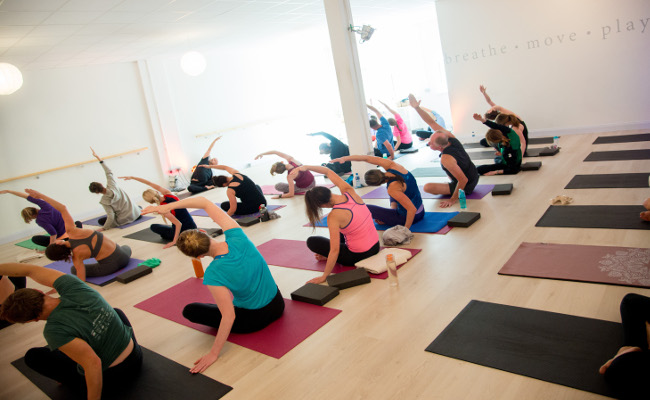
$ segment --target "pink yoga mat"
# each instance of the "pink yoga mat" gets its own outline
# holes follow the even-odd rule
[[[472,194],[466,196],[467,199],[481,199],[484,197],[494,189],[494,185],[477,185],[472,193]],[[389,199],[389,195],[385,186],[381,186],[376,189],[361,196],[364,199]],[[448,195],[435,195],[424,192],[423,186],[418,186],[421,194],[422,199],[448,199],[452,196]]]
[[[641,248],[577,245],[534,243],[523,242],[499,272],[498,274],[576,281],[639,287],[650,287],[650,248]]]
[[[276,358],[280,358],[323,326],[341,312],[340,310],[285,299],[285,310],[282,317],[260,331],[247,334],[239,334],[231,333],[228,338],[230,342],[267,355]],[[206,286],[202,284],[202,280],[197,278],[190,278],[142,302],[135,305],[135,307],[180,324],[216,336],[217,329],[190,322],[182,316],[182,311],[185,305],[194,302],[210,303],[214,304],[214,299]]]
[[[262,191],[264,195],[278,195],[283,193],[275,189],[274,185],[261,185]],[[295,195],[303,195],[307,192],[305,191],[297,191],[300,189],[296,188]],[[336,185],[330,184],[326,184],[322,185],[316,185],[319,186],[330,188],[334,187]]]
[[[326,261],[319,261],[315,259],[314,254],[308,248],[305,241],[295,240],[273,239],[257,247],[258,250],[262,255],[268,264],[284,267],[324,272]],[[336,263],[331,273],[339,273],[357,268],[353,266],[345,266]],[[371,278],[384,279],[388,277],[387,272],[379,274],[369,274]],[[419,253],[422,249],[415,249],[401,248],[411,252],[413,256]],[[407,263],[398,266],[399,269]]]

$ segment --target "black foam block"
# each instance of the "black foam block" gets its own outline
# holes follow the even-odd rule
[[[472,212],[461,212],[449,220],[447,224],[451,227],[469,227],[480,218],[480,213]]]
[[[254,225],[260,222],[259,217],[243,217],[245,218],[240,218],[236,220],[241,226],[249,226]]]
[[[542,156],[552,156],[557,154],[560,150],[560,148],[558,147],[552,148],[554,147],[549,147],[542,149],[542,150],[539,155]]]
[[[534,170],[538,170],[541,168],[542,164],[542,163],[538,161],[533,161],[535,162],[527,162],[522,164],[521,166],[521,170],[524,171]]]
[[[407,154],[415,153],[419,151],[419,149],[417,148],[412,148],[414,147],[406,149],[399,150],[400,153]]]
[[[493,191],[492,189],[492,194],[493,196],[498,195],[510,195],[513,189],[513,184],[507,183],[509,184],[499,184],[495,185]]]
[[[143,347],[143,365],[137,378],[132,382],[121,382],[120,384],[104,385],[101,399],[130,400],[153,399],[160,400],[195,399],[208,399],[217,400],[233,389],[202,374],[190,374],[188,366],[184,366]],[[49,397],[55,400],[86,400],[85,385],[81,390],[67,385],[62,385],[37,373],[26,365],[23,358],[12,362],[12,365]]]
[[[307,283],[302,287],[291,293],[292,300],[304,302],[321,306],[328,302],[339,294],[339,289],[335,287],[320,285],[311,283]]]
[[[332,275],[327,277],[327,282],[329,286],[335,287],[339,289],[344,289],[363,284],[370,283],[370,277],[368,273],[365,269],[361,268],[355,268],[357,269],[350,270]]]
[[[152,273],[152,268],[146,265],[142,265],[118,275],[116,278],[117,281],[124,284],[128,283],[141,277]]]

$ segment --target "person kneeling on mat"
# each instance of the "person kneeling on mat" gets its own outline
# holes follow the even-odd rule
[[[226,193],[229,200],[221,203],[221,207],[229,216],[236,215],[246,215],[255,213],[259,211],[261,205],[267,205],[267,201],[260,186],[256,184],[247,176],[235,169],[224,165],[213,165],[204,167],[224,170],[233,176],[220,175],[213,178],[216,187],[228,187]],[[236,202],[238,197],[242,202]]]
[[[308,248],[315,253],[316,260],[327,261],[323,275],[308,281],[308,283],[323,283],[334,268],[335,264],[339,263],[345,266],[352,266],[357,262],[379,253],[379,237],[373,222],[372,215],[360,196],[355,192],[354,188],[332,171],[322,166],[302,166],[301,169],[309,170],[315,172],[325,174],[330,181],[337,186],[342,194],[335,194],[328,188],[319,186],[308,191],[305,196],[306,212],[312,228],[321,220],[322,208],[333,208],[327,217],[327,223],[330,239],[320,236],[310,236],[306,243]]]
[[[176,209],[167,214],[162,215],[163,219],[171,221],[173,225],[153,224],[149,227],[153,232],[159,234],[162,239],[170,242],[163,246],[164,250],[176,244],[178,238],[181,232],[191,229],[197,229],[197,226],[189,212],[185,209]],[[151,187],[143,192],[143,199],[149,203],[161,205],[168,204],[180,200],[177,196],[173,195],[171,191],[161,186],[142,178],[130,176],[119,177],[125,180],[135,180]]]
[[[14,323],[24,323],[42,320],[46,321],[43,333],[48,346],[29,349],[25,355],[25,364],[38,373],[65,385],[83,387],[85,381],[87,399],[99,399],[102,394],[102,388],[117,385],[136,379],[142,364],[142,351],[136,340],[129,321],[121,310],[112,308],[100,294],[75,277],[52,269],[31,265],[13,263],[0,265],[0,274],[15,277],[27,277],[42,285],[54,288],[61,297],[56,298],[44,294],[39,290],[28,288],[17,290],[4,301],[0,310],[0,317]]]
[[[111,274],[125,267],[130,262],[131,250],[128,246],[120,246],[98,231],[82,228],[77,228],[65,205],[34,190],[25,189],[34,198],[45,200],[61,213],[68,236],[68,241],[58,241],[48,246],[45,251],[46,257],[52,261],[71,260],[73,264],[72,273],[78,276],[83,282],[88,277],[103,276]],[[98,263],[90,264],[83,264],[84,259],[94,258]]]
[[[260,154],[255,157],[255,160],[260,159],[265,155],[276,155],[285,159],[288,162],[277,162],[273,164],[270,171],[271,175],[280,174],[287,172],[287,183],[277,183],[274,188],[283,193],[272,198],[290,198],[294,196],[296,191],[304,192],[312,188],[316,185],[314,176],[308,171],[301,171],[297,168],[303,165],[293,157],[278,151],[269,151]]]
[[[199,373],[205,370],[218,359],[221,350],[230,332],[237,333],[248,333],[261,330],[280,317],[284,310],[285,303],[266,262],[255,246],[247,237],[239,225],[219,207],[203,197],[191,197],[174,203],[158,206],[149,206],[143,210],[143,214],[154,213],[164,214],[178,208],[196,208],[205,210],[210,218],[221,227],[225,235],[225,242],[217,241],[201,230],[189,230],[182,233],[177,242],[177,248],[186,255],[198,259],[208,256],[214,258],[204,273],[203,284],[208,286],[216,304],[192,303],[184,307],[183,316],[192,322],[213,327],[218,329],[213,346],[209,352],[194,363],[191,373]]]
[[[486,119],[483,115],[476,113],[473,116],[474,119],[481,122],[490,128],[486,134],[486,140],[497,149],[501,157],[498,163],[491,165],[481,165],[476,168],[480,175],[490,175],[503,174],[507,175],[516,174],[521,171],[522,153],[521,146],[519,137],[513,129]]]

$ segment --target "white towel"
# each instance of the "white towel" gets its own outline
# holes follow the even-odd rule
[[[387,248],[382,250],[377,254],[366,259],[359,261],[354,265],[365,269],[370,273],[379,274],[387,271],[386,260],[386,255],[392,254],[397,266],[405,263],[412,257],[412,253],[407,250],[396,248]]]

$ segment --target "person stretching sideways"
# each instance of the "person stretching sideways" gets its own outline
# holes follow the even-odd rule
[[[255,157],[255,160],[261,159],[265,155],[276,155],[283,158],[288,162],[285,163],[281,162],[277,162],[272,165],[271,171],[271,175],[280,174],[287,172],[287,183],[278,183],[275,185],[275,189],[283,193],[272,198],[288,198],[293,197],[296,191],[304,192],[312,188],[316,185],[314,176],[308,171],[299,171],[297,168],[302,165],[301,163],[291,156],[277,151],[269,151],[260,154]]]

